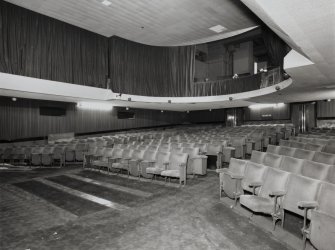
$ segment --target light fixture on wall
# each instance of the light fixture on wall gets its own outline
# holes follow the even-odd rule
[[[210,113],[212,110],[213,109],[209,109]]]
[[[98,110],[105,111],[109,111],[113,109],[113,105],[111,103],[105,102],[79,102],[78,101],[77,106],[79,109]]]
[[[129,107],[126,107],[127,112],[129,109]]]
[[[251,109],[257,109],[268,108],[273,107],[273,108],[277,107],[281,107],[285,105],[284,103],[280,103],[270,104],[260,103],[262,104],[253,104],[248,107]]]
[[[229,97],[229,101],[232,101],[233,99],[233,97]]]
[[[171,100],[168,100],[168,103],[171,103]]]
[[[281,89],[280,86],[276,86],[275,89],[277,91],[279,91]]]
[[[12,101],[15,102],[17,101],[17,98],[16,97],[12,97]]]
[[[163,111],[165,110],[161,110],[161,113],[165,112]]]
[[[127,100],[130,101],[132,100],[129,96]]]

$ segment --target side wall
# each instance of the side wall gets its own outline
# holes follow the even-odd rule
[[[162,125],[180,124],[184,122],[185,113],[175,112],[164,112],[148,110],[135,110],[135,119],[121,120],[117,118],[117,107],[110,111],[80,110],[72,103],[62,103],[32,100],[27,100],[19,99],[15,102],[11,101],[10,98],[0,98],[0,140],[12,140],[25,138],[42,137],[46,136],[51,133],[61,133],[65,132],[86,133],[134,128],[161,126]],[[39,111],[40,106],[62,107],[67,109],[66,116],[40,116]]]

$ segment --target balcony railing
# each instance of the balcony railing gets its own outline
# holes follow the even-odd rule
[[[192,85],[193,89],[192,90],[192,96],[205,96],[226,95],[245,92],[249,91],[256,90],[274,85],[282,81],[282,77],[281,72],[279,67],[270,70],[266,72],[262,72],[254,75],[239,77],[234,79],[232,78],[221,80],[202,82],[194,82]]]

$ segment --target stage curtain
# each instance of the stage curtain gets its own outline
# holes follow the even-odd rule
[[[0,0],[0,71],[2,72],[44,79],[105,88],[108,69],[107,64],[107,54],[108,38],[79,28],[57,20],[5,2]]]
[[[191,90],[194,74],[194,66],[195,46],[173,47],[161,47],[144,45],[130,41],[117,37],[112,37],[109,42],[110,70],[111,88],[113,92],[120,93],[149,96],[190,96],[193,90]]]
[[[282,71],[283,68],[284,58],[289,51],[290,51],[290,47],[276,34],[270,29],[267,27],[263,27],[262,30],[262,37],[269,57],[271,65],[269,66],[274,67],[278,67],[278,65]]]

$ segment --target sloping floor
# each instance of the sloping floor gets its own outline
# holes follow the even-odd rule
[[[0,189],[1,198],[0,203],[1,214],[0,221],[0,249],[115,249],[223,249],[290,249],[284,242],[275,239],[273,235],[250,222],[248,218],[237,213],[224,203],[219,200],[218,187],[218,176],[213,172],[209,172],[206,177],[191,179],[187,186],[180,188],[174,184],[164,184],[164,181],[140,181],[134,178],[129,179],[124,176],[108,175],[95,172],[72,168],[66,169],[59,169],[30,171],[27,175],[20,173],[16,176],[12,172],[7,179],[5,173],[0,173],[1,184]]]

